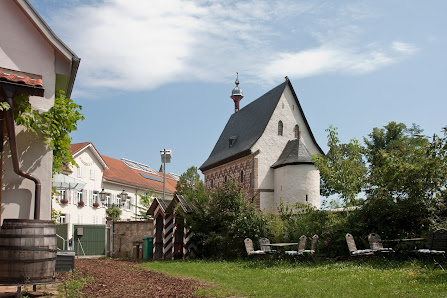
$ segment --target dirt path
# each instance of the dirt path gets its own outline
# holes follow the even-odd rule
[[[206,284],[194,280],[175,278],[170,276],[142,269],[135,263],[128,261],[124,261],[113,259],[77,259],[75,265],[76,271],[82,272],[83,275],[93,276],[94,281],[87,284],[82,291],[86,297],[195,297],[194,292],[199,289],[206,287]]]

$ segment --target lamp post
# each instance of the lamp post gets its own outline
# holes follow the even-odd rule
[[[164,150],[160,151],[161,155],[161,160],[163,164],[163,199],[165,199],[165,195],[166,173],[165,167],[166,169],[166,163],[170,163],[171,161],[171,150],[163,149]]]
[[[121,208],[119,207],[124,206],[127,199],[127,195],[129,195],[125,192],[124,188],[123,190],[120,194],[121,200],[120,206],[117,207]]]

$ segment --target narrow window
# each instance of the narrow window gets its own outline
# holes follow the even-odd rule
[[[308,202],[308,195],[306,193],[306,202]]]
[[[283,135],[283,122],[281,121],[279,121],[278,126],[278,135],[281,136]]]
[[[212,178],[210,182],[210,187],[213,188],[214,186],[214,182]]]
[[[224,182],[227,183],[228,177],[226,175],[224,178]]]
[[[78,191],[77,194],[77,203],[81,203],[79,202],[83,201],[83,193],[80,191]]]
[[[77,176],[78,178],[82,178],[83,174],[83,168],[82,167],[78,167],[77,170]]]
[[[299,138],[300,137],[300,133],[299,126],[297,125],[295,125],[294,132],[295,138]]]
[[[240,182],[243,183],[244,181],[244,171],[241,171],[240,174]]]

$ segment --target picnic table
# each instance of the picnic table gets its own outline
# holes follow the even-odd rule
[[[384,239],[379,242],[405,242],[420,241],[424,241],[427,239],[425,238],[408,238],[404,239]]]
[[[274,247],[282,247],[291,246],[298,245],[298,243],[273,243],[269,244],[266,244],[266,245]]]

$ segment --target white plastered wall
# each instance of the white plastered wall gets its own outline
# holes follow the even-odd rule
[[[54,105],[55,81],[55,60],[60,56],[30,21],[13,1],[0,1],[0,18],[2,22],[2,27],[0,31],[0,67],[41,75],[45,91],[44,97],[31,96],[30,101],[34,110],[47,110]],[[51,219],[51,197],[52,151],[44,144],[44,140],[32,133],[26,132],[20,127],[16,127],[17,143],[21,170],[25,171],[38,178],[42,185],[40,219]],[[33,218],[34,212],[34,182],[16,175],[13,171],[8,142],[5,142],[2,178],[2,220],[6,218]],[[69,67],[70,63],[64,63]]]
[[[272,192],[275,190],[275,170],[270,167],[277,161],[288,141],[295,138],[294,127],[298,124],[300,129],[302,141],[307,147],[311,154],[318,154],[320,153],[317,147],[314,143],[302,117],[295,99],[289,86],[287,85],[271,117],[263,134],[252,148],[252,152],[259,150],[260,153],[255,157],[258,159],[258,189],[260,189],[260,208],[270,212],[276,212],[279,201],[276,198],[276,194]],[[278,136],[278,125],[279,121],[283,121],[283,136]],[[276,178],[281,179],[281,177]]]
[[[289,165],[275,169],[274,178],[275,189],[274,196],[275,196],[274,201],[277,206],[281,201],[287,202],[292,206],[298,203],[309,204],[319,209],[320,207],[320,178],[319,171],[311,164],[303,164],[299,165]]]

